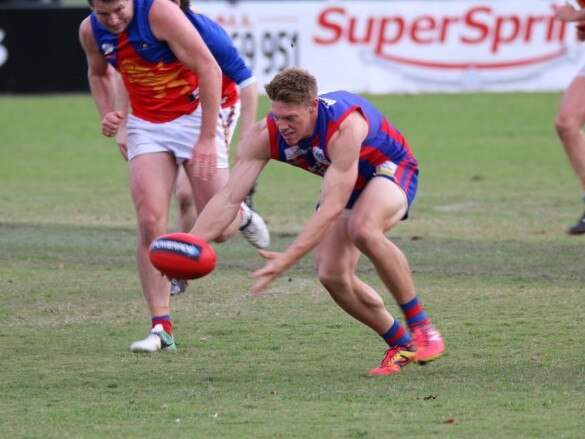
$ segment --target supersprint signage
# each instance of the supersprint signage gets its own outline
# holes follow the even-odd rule
[[[308,69],[317,76],[322,89],[342,88],[358,92],[388,93],[397,92],[523,91],[563,89],[585,61],[584,44],[577,41],[573,25],[553,20],[554,6],[562,3],[544,0],[476,1],[406,1],[283,2],[238,2],[234,4],[199,3],[198,8],[221,23],[232,36],[234,42],[262,84],[269,81],[278,70],[294,65]]]

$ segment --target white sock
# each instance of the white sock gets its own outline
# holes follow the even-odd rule
[[[242,202],[240,207],[241,215],[240,228],[247,226],[250,220],[252,215],[252,211],[251,210],[246,204]]]

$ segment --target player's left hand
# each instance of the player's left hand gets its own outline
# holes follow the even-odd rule
[[[290,264],[286,259],[283,253],[275,252],[271,252],[263,250],[259,250],[259,254],[267,261],[264,267],[254,272],[249,276],[252,278],[257,279],[257,282],[252,286],[250,290],[254,296],[258,296],[269,284],[286,271]]]
[[[217,154],[216,150],[215,139],[200,139],[193,148],[190,164],[192,166],[195,176],[205,181],[210,179],[215,174],[217,167]]]

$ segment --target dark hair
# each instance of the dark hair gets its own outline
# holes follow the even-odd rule
[[[308,105],[317,95],[318,91],[317,82],[314,76],[304,69],[293,67],[284,70],[275,75],[274,77],[265,87],[267,94],[271,101],[276,101],[295,104],[304,104]]]

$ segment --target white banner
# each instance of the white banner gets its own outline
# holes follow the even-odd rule
[[[218,3],[197,3],[196,8],[224,26],[258,79],[261,88],[281,69],[292,66],[304,67],[317,77],[321,89],[344,89],[355,92],[394,93],[489,91],[550,91],[564,89],[585,62],[584,45],[577,41],[574,25],[553,20],[553,6],[565,3],[544,0],[478,1],[407,1],[359,1],[325,2],[294,1]]]

